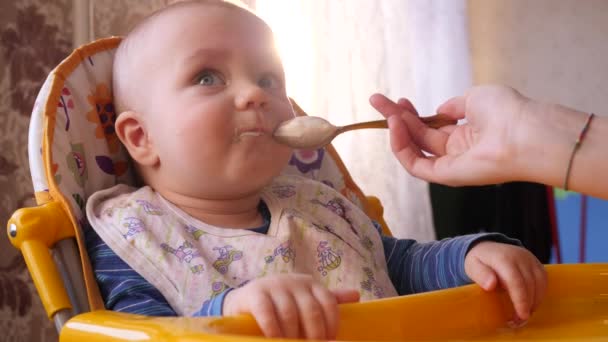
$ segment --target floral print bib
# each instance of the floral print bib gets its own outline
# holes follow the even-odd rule
[[[204,303],[228,288],[238,288],[255,279],[269,275],[292,272],[309,274],[328,288],[354,288],[359,290],[362,301],[398,295],[388,276],[383,249],[379,234],[368,217],[357,207],[339,193],[322,183],[301,177],[284,175],[279,177],[262,192],[262,199],[269,208],[271,219],[267,235],[244,229],[221,228],[209,225],[193,218],[166,200],[148,186],[137,189],[122,184],[93,194],[89,199],[86,210],[89,223],[114,252],[160,291],[178,314],[188,316],[198,311]]]

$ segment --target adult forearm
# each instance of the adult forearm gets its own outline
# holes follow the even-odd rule
[[[521,170],[520,178],[563,188],[565,183],[568,164],[572,154],[575,143],[584,126],[589,114],[558,105],[530,101],[526,107],[522,119],[523,123],[517,133],[516,141],[522,142],[518,147],[516,162],[516,167]],[[597,114],[591,122],[586,135],[579,148],[574,155],[568,181],[568,188],[572,190],[603,198],[608,198],[608,155],[606,149],[608,142],[608,119]]]

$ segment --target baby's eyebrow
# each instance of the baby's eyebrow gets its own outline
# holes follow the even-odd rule
[[[223,60],[229,57],[230,53],[228,50],[213,48],[202,48],[197,50],[193,53],[187,56],[183,61],[184,64],[188,64],[193,63],[201,59]]]

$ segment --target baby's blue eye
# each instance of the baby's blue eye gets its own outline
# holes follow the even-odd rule
[[[259,79],[258,84],[261,88],[276,89],[282,87],[282,80],[279,78],[273,75],[265,75]]]
[[[212,70],[205,70],[199,74],[196,79],[197,83],[203,86],[214,86],[225,85],[225,82],[219,72]]]

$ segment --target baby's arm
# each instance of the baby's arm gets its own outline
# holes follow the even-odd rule
[[[392,237],[382,236],[384,251],[390,278],[397,291],[401,295],[431,291],[455,287],[471,283],[470,279],[464,269],[464,259],[471,247],[480,241],[490,240],[513,244],[519,244],[518,240],[510,239],[501,234],[493,233],[489,234],[473,234],[424,243],[420,243],[411,239],[397,239]]]
[[[177,316],[177,314],[166,300],[161,292],[133,269],[123,260],[97,235],[93,229],[87,229],[85,233],[88,254],[107,310],[150,316]],[[199,311],[195,312],[192,316],[222,316],[222,305],[225,297],[233,288],[228,288],[204,303]]]
[[[283,274],[270,276],[254,280],[242,287],[232,291],[225,298],[223,310],[224,315],[252,314],[266,337],[304,338],[313,339],[334,339],[337,333],[338,321],[338,304],[359,301],[359,293],[355,290],[329,290],[308,275],[298,274]]]
[[[84,232],[89,257],[106,309],[116,311],[151,316],[178,316],[175,312],[158,289],[157,289],[134,270],[128,264],[112,251],[110,247],[97,235],[93,229],[89,229]]]
[[[519,319],[526,320],[542,299],[546,285],[546,277],[544,269],[536,257],[527,250],[519,246],[518,241],[496,233],[467,235],[425,243],[418,243],[414,240],[382,237],[389,275],[395,287],[400,295],[443,289],[468,284],[472,280],[486,290],[493,290],[498,284],[506,289],[512,300]]]

